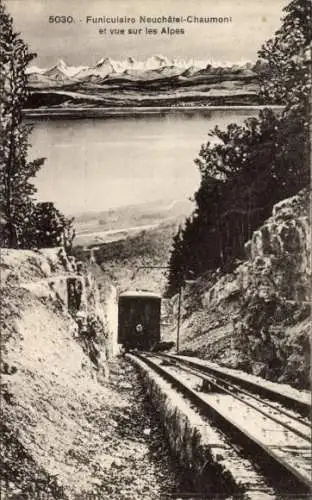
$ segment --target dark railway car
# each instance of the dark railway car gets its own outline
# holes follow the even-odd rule
[[[138,291],[130,291],[120,294],[118,304],[118,343],[122,344],[127,349],[137,348],[141,350],[148,350],[156,343],[160,341],[160,323],[161,297],[157,293]]]

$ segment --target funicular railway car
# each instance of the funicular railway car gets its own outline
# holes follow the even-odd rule
[[[118,343],[123,345],[126,350],[136,348],[142,350],[148,350],[154,345],[160,341],[160,325],[161,303],[161,296],[153,292],[137,291],[128,291],[120,294],[118,304]]]

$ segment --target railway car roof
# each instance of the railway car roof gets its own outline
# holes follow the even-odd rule
[[[140,298],[138,297],[145,298],[156,298],[161,299],[161,295],[158,294],[153,292],[143,291],[127,291],[120,294],[119,297],[129,297]]]

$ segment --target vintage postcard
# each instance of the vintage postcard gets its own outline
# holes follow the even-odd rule
[[[310,167],[311,163],[311,0],[88,0],[0,0],[1,218],[1,498],[18,500],[263,499],[311,498],[311,400],[310,395],[311,299]]]

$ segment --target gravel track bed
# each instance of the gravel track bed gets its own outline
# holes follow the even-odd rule
[[[125,499],[163,499],[187,497],[193,497],[188,493],[192,488],[185,476],[171,457],[163,436],[156,411],[152,408],[147,400],[135,368],[126,360],[120,358],[110,363],[110,389],[116,390],[125,403],[124,409],[117,410],[113,408],[112,414],[106,416],[115,423],[110,435],[105,444],[105,454],[111,457],[111,465],[108,469],[106,477],[96,489],[94,498]]]

